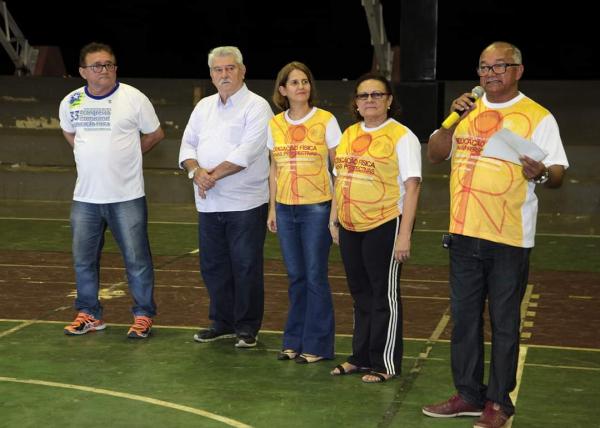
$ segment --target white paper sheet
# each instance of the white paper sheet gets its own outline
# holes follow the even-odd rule
[[[516,164],[521,165],[519,157],[526,156],[539,162],[547,156],[547,153],[535,144],[530,141],[525,139],[506,128],[503,128],[492,135],[482,151],[481,156],[495,158],[508,161]]]

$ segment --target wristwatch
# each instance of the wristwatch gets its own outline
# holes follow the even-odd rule
[[[549,179],[549,169],[546,167],[542,173],[537,177],[532,180],[537,184],[542,184],[546,183]]]
[[[197,166],[188,171],[188,177],[189,179],[193,179],[197,170],[201,167]]]

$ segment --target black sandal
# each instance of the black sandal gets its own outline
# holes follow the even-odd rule
[[[365,383],[383,383],[390,379],[391,379],[396,375],[387,375],[378,372],[372,371],[370,371],[370,372],[364,375],[361,380]],[[372,376],[376,378],[376,380],[366,380],[365,377],[367,376]]]
[[[329,373],[333,376],[340,376],[347,375],[355,373],[366,373],[370,372],[370,369],[363,367],[354,366],[354,368],[346,370],[343,366],[343,363],[338,365]],[[338,372],[334,374],[334,372],[337,368]],[[348,363],[346,364],[352,364],[350,363],[346,362]]]

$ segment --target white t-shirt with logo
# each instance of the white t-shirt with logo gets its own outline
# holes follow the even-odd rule
[[[113,91],[103,97],[95,97],[88,92],[86,87],[82,87],[68,94],[60,103],[59,114],[61,128],[68,133],[75,133],[74,144],[74,154],[77,170],[77,178],[73,199],[77,201],[102,204],[128,201],[144,196],[144,187],[140,133],[147,134],[156,131],[160,125],[158,118],[150,101],[146,96],[134,87],[118,82]]]

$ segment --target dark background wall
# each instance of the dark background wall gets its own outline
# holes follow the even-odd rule
[[[312,68],[317,79],[340,80],[346,78],[352,80],[371,67],[372,51],[365,13],[360,0],[304,0],[300,2],[245,0],[212,1],[172,0],[106,0],[101,2],[6,0],[9,10],[32,45],[55,45],[60,47],[69,73],[76,76],[78,52],[82,45],[93,40],[110,43],[117,52],[121,76],[163,78],[208,78],[206,56],[211,47],[227,44],[238,45],[244,53],[250,79],[273,79],[281,65],[295,59],[305,62]],[[437,78],[441,80],[472,79],[479,52],[492,40],[508,40],[518,45],[523,51],[527,79],[599,79],[600,56],[594,51],[597,37],[594,33],[597,24],[587,2],[579,1],[564,2],[557,5],[539,1],[499,2],[494,0],[462,1],[440,0],[438,6]],[[385,19],[391,43],[398,43],[400,28],[401,0],[383,0]],[[6,54],[0,51],[0,74],[12,74],[14,70]]]

